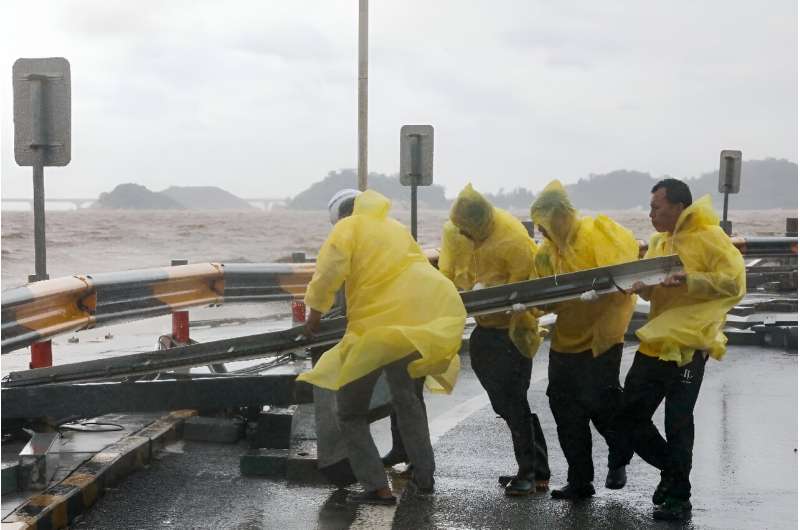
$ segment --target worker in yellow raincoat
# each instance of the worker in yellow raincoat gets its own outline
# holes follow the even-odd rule
[[[527,495],[539,489],[547,489],[550,476],[545,440],[537,416],[532,413],[527,397],[532,368],[532,359],[541,341],[537,319],[523,307],[521,311],[512,314],[498,313],[476,317],[477,326],[470,336],[469,346],[472,369],[489,396],[494,411],[506,421],[511,432],[518,471],[512,475],[500,475],[499,480],[508,495]],[[520,221],[507,212],[494,207],[469,184],[460,193],[451,209],[450,220],[472,244],[472,248],[461,245],[443,246],[440,255],[442,270],[461,289],[477,289],[527,280],[531,274],[536,245]],[[458,242],[456,238],[444,238],[444,242]]]
[[[312,370],[297,378],[323,388],[337,391],[338,422],[348,445],[350,465],[366,492],[349,496],[349,501],[378,504],[393,504],[397,501],[391,492],[379,454],[370,433],[367,415],[372,392],[380,373],[385,371],[404,444],[415,469],[411,484],[422,493],[432,491],[435,466],[426,417],[415,392],[413,379],[427,376],[442,377],[460,348],[466,314],[458,292],[428,261],[406,227],[388,216],[390,201],[378,193],[367,189],[356,198],[352,215],[338,221],[319,252],[315,273],[307,288],[305,303],[310,309],[305,331],[310,336],[317,331],[322,313],[329,310],[340,287],[344,282],[347,305],[347,328],[343,340],[322,355]],[[438,380],[446,387],[446,377]]]
[[[447,221],[443,227],[441,248],[447,250],[439,254],[438,267],[448,278],[452,278],[457,289],[465,290],[472,276],[470,272],[472,245],[471,241],[461,234],[452,222]],[[392,445],[390,449],[382,458],[383,465],[389,467],[399,464],[408,462],[408,455],[405,449],[399,430],[396,412],[391,412],[390,419]],[[440,392],[442,388],[434,378],[428,378],[425,382],[421,379],[415,381],[418,396],[425,408],[423,393],[423,387],[427,385],[429,390],[433,392]],[[455,356],[454,361],[448,371],[457,372],[460,366],[459,357]]]
[[[604,437],[621,402],[622,392],[619,376],[624,337],[634,309],[635,297],[629,294],[615,293],[598,296],[591,291],[580,299],[555,304],[552,308],[557,317],[552,334],[549,356],[547,397],[557,426],[558,439],[568,464],[567,485],[552,491],[552,498],[573,499],[589,497],[595,493],[590,420]],[[547,185],[532,204],[530,212],[532,220],[544,237],[535,257],[535,272],[538,277],[551,276],[638,260],[639,246],[632,233],[604,215],[580,217],[573,206],[560,182],[556,180]],[[613,487],[625,482],[625,466],[611,469],[606,481],[607,486]]]
[[[708,195],[693,203],[690,190],[684,182],[674,179],[663,179],[652,188],[650,219],[657,233],[652,236],[645,258],[677,254],[685,271],[668,276],[659,286],[647,287],[640,283],[634,284],[633,290],[651,303],[648,322],[636,332],[641,344],[625,380],[622,407],[614,426],[611,465],[620,466],[628,464],[634,451],[646,461],[661,470],[661,478],[652,499],[656,507],[652,515],[657,519],[678,520],[687,518],[691,515],[690,476],[694,435],[693,411],[701,385],[708,355],[720,361],[725,352],[726,338],[722,331],[727,313],[746,293],[746,277],[743,258],[720,227]],[[652,415],[664,399],[666,441],[652,422]]]

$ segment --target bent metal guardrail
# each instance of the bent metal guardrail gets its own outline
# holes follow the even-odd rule
[[[314,264],[232,264],[202,263],[188,265],[76,276],[43,281],[3,291],[2,296],[2,352],[6,353],[55,335],[103,325],[164,315],[190,307],[212,303],[289,300],[303,295],[314,271]]]
[[[109,324],[164,315],[191,307],[213,303],[226,303],[289,300],[302,297],[314,271],[314,263],[283,263],[237,264],[203,263],[177,266],[76,276],[37,282],[2,292],[2,353],[6,353],[56,335]],[[732,242],[747,256],[797,255],[797,237],[753,237],[749,238],[732,238]],[[426,248],[425,254],[434,264],[438,259],[438,251]],[[640,248],[646,250],[646,243],[640,241]]]

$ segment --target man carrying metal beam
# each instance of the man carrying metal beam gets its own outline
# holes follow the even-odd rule
[[[719,225],[719,218],[713,210],[710,195],[693,203],[690,190],[684,182],[674,179],[663,179],[652,188],[650,219],[657,233],[652,236],[645,259],[676,253],[683,263],[684,271],[670,275],[657,286],[647,287],[637,281],[631,290],[650,302],[649,321],[636,332],[641,342],[625,381],[622,406],[613,428],[610,464],[618,467],[628,465],[634,451],[643,459],[661,471],[661,479],[653,495],[654,519],[683,520],[692,515],[690,475],[694,437],[693,412],[700,388],[708,355],[718,360],[724,356],[727,339],[722,331],[727,312],[745,295],[746,279],[743,258]],[[653,423],[652,416],[662,401],[665,401],[665,440]]]
[[[367,190],[355,199],[353,215],[338,221],[320,250],[315,273],[306,291],[305,303],[311,309],[306,325],[306,335],[313,335],[319,327],[321,315],[333,305],[335,295],[344,282],[347,302],[347,329],[341,341],[322,355],[312,370],[297,378],[329,390],[336,390],[339,424],[347,443],[352,470],[366,491],[348,496],[349,501],[376,504],[394,504],[396,499],[391,492],[380,456],[370,433],[368,417],[370,399],[378,377],[384,371],[391,391],[401,435],[413,466],[412,488],[421,493],[433,492],[435,466],[426,417],[415,391],[413,379],[432,375],[445,387],[449,382],[443,377],[460,348],[466,312],[456,289],[434,269],[404,226],[388,216],[390,201],[375,191]]]
[[[521,496],[548,489],[550,471],[547,460],[546,444],[537,416],[532,414],[527,396],[532,370],[532,360],[541,341],[536,317],[524,310],[513,314],[497,313],[476,317],[477,325],[469,340],[470,357],[473,370],[489,397],[494,411],[504,419],[510,429],[518,470],[515,475],[504,475],[499,478],[508,496]],[[536,246],[520,221],[507,212],[494,207],[469,184],[460,193],[450,211],[450,220],[473,245],[470,255],[454,258],[451,254],[458,249],[443,247],[440,256],[444,263],[467,259],[472,262],[472,279],[463,287],[477,289],[527,280],[531,274]],[[457,278],[452,268],[445,267],[441,270],[455,282]]]
[[[593,485],[594,474],[590,420],[601,435],[606,436],[614,414],[621,401],[622,390],[618,381],[624,336],[634,309],[634,296],[618,292],[599,296],[590,291],[580,299],[557,303],[551,309],[557,316],[552,336],[549,356],[547,393],[551,410],[557,425],[558,438],[568,464],[567,485],[552,491],[552,498],[575,499],[592,496],[595,492]],[[545,239],[535,255],[535,272],[538,277],[551,276],[638,260],[638,244],[632,233],[606,216],[579,217],[560,182],[556,180],[547,185],[531,205],[531,218]],[[612,485],[625,482],[625,466],[609,471],[606,483]]]

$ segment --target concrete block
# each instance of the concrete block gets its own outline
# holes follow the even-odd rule
[[[47,488],[58,467],[59,459],[58,449],[59,445],[59,433],[35,433],[19,455],[19,470],[20,490],[42,490]]]
[[[244,424],[242,420],[238,418],[233,419],[221,418],[197,417],[193,417],[186,420],[183,427],[183,436],[185,440],[202,441],[220,443],[234,443],[242,437],[244,430]]]
[[[286,477],[287,462],[289,451],[288,449],[252,449],[240,458],[240,471],[242,475],[251,476],[262,476],[272,478],[278,478],[282,479]]]
[[[287,480],[299,482],[323,483],[328,481],[320,472],[318,466],[316,440],[303,440],[293,439],[286,465],[286,476]]]
[[[260,412],[257,419],[254,423],[255,427],[251,432],[250,443],[251,448],[261,448],[288,449],[293,421],[293,417],[297,409],[296,404],[285,408],[272,407],[266,412]]]

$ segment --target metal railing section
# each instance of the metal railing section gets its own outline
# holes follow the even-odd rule
[[[201,263],[196,264],[69,277],[37,282],[2,292],[2,353],[6,353],[56,335],[93,327],[164,315],[191,307],[206,304],[289,300],[302,297],[314,271],[314,263],[279,263],[239,264]],[[732,242],[747,256],[762,256],[797,255],[797,237],[733,237]],[[425,254],[433,264],[438,260],[438,251],[426,248]],[[640,241],[640,250],[646,250],[646,243]]]

